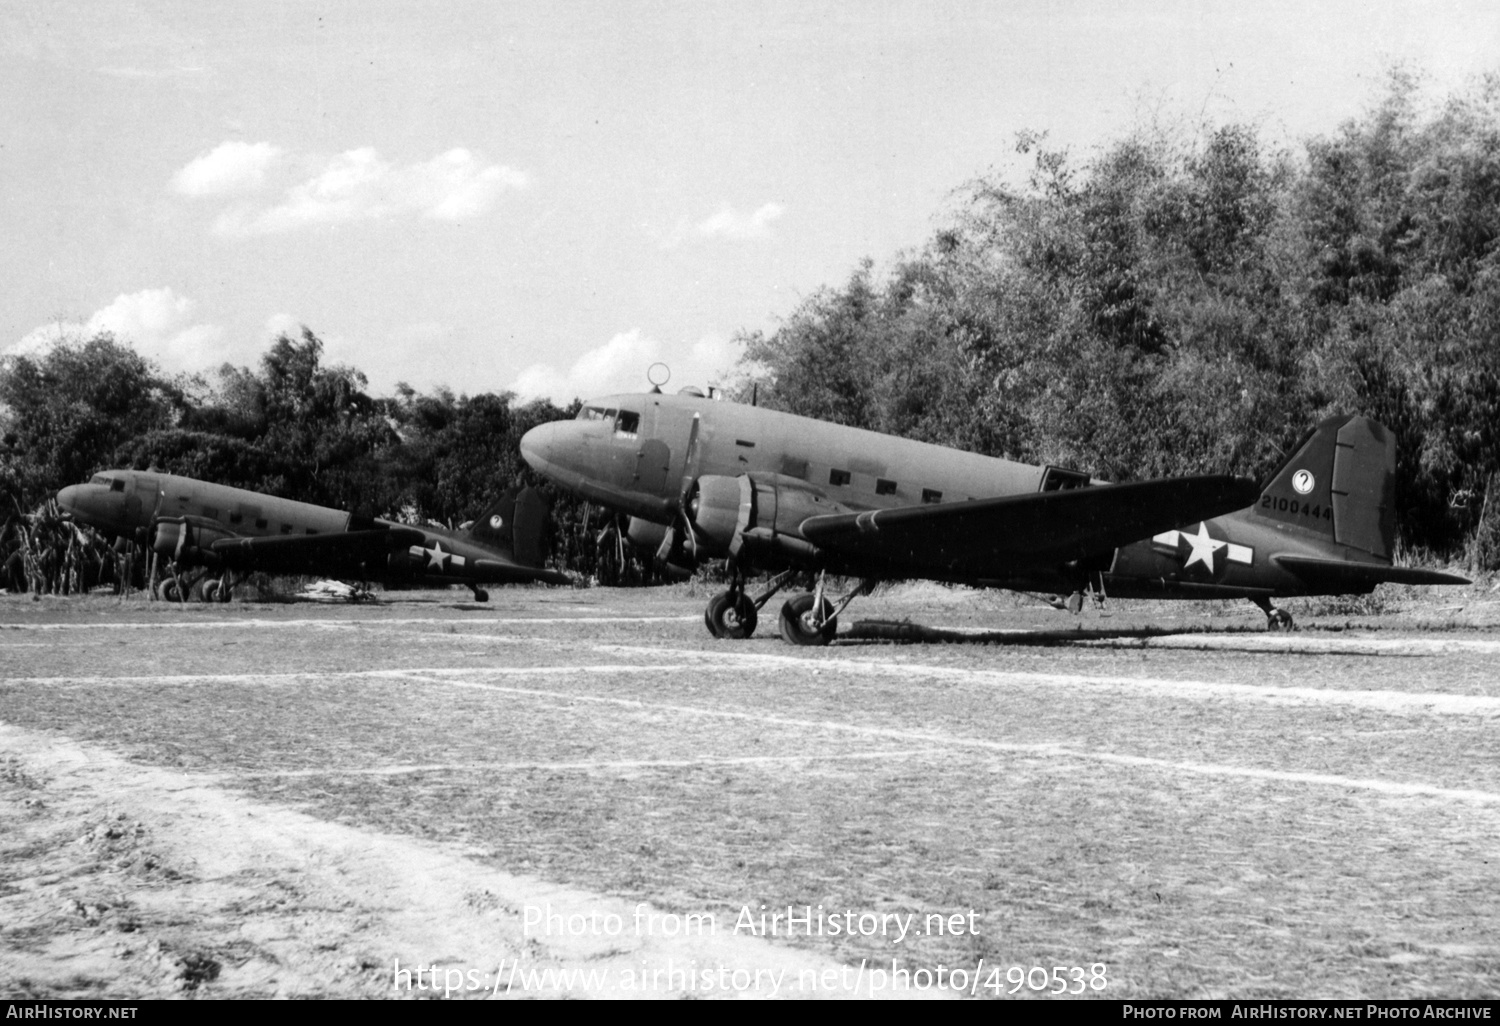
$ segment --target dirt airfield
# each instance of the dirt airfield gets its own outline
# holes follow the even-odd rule
[[[855,602],[830,648],[794,649],[777,636],[773,598],[753,639],[716,641],[703,628],[706,585],[647,590],[496,588],[484,606],[460,592],[388,593],[377,604],[167,604],[138,597],[0,598],[0,994],[10,998],[291,997],[818,997],[1395,998],[1500,997],[1500,590],[1489,580],[1466,589],[1383,589],[1374,599],[1289,601],[1300,630],[1271,635],[1250,603],[1123,603],[1076,618],[1017,596],[913,584]],[[941,627],[968,641],[900,645],[851,637],[854,621]]]

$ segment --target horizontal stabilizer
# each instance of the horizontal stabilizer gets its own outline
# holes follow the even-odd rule
[[[813,516],[799,526],[804,538],[829,550],[885,563],[892,571],[931,572],[969,577],[1004,577],[1023,570],[1047,567],[1106,551],[1182,524],[1209,519],[1250,505],[1260,493],[1254,481],[1227,476],[1198,476],[1089,487],[941,504],[926,504],[873,511]]]
[[[549,569],[528,567],[485,559],[474,560],[474,566],[478,579],[488,582],[507,582],[511,583],[536,582],[560,585],[570,585],[574,582],[564,573]]]
[[[1381,583],[1417,585],[1466,585],[1472,583],[1469,579],[1442,571],[1374,563],[1291,555],[1276,555],[1271,558],[1277,564],[1307,581],[1327,585],[1368,586]]]

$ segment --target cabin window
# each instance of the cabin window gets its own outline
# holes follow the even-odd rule
[[[317,529],[307,528],[305,533],[308,535],[316,535],[320,532]]]
[[[924,488],[922,491],[922,502],[932,504],[940,503],[942,500],[942,492],[934,489]]]
[[[293,530],[293,525],[284,522],[281,526],[280,530],[283,535],[291,534]]]
[[[755,442],[741,439],[736,439],[735,444],[740,447],[754,448],[756,443]]]
[[[619,437],[633,438],[637,437],[641,414],[625,410],[620,410],[616,424],[615,435]]]
[[[218,510],[215,508],[205,506],[201,508],[201,515],[206,518],[216,520],[218,516]]]
[[[269,526],[267,520],[263,518],[259,518],[255,520],[255,527],[258,529],[265,529]]]
[[[229,517],[229,522],[232,524],[240,524],[243,520],[243,514],[239,512],[232,512]]]
[[[851,477],[850,472],[838,469],[830,469],[829,482],[832,485],[843,486],[849,484]]]
[[[110,482],[110,490],[113,492],[124,492],[126,482],[122,479],[112,479]]]
[[[876,493],[879,495],[894,495],[897,490],[897,486],[896,482],[885,479],[877,479],[876,486]]]
[[[808,460],[789,457],[783,457],[780,470],[782,474],[799,479],[806,480],[809,472]]]

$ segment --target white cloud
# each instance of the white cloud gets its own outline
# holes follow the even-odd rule
[[[668,365],[672,375],[665,390],[672,391],[691,385],[701,388],[724,383],[738,356],[738,346],[730,340],[716,336],[707,336],[694,343],[669,345],[644,336],[636,329],[615,336],[603,345],[583,354],[564,372],[547,363],[536,363],[522,371],[510,388],[522,399],[547,398],[561,405],[576,399],[615,393],[648,391],[651,386],[646,373],[653,363],[662,362]]]
[[[697,224],[693,230],[696,235],[703,238],[719,237],[734,240],[747,240],[767,237],[770,233],[770,224],[784,215],[784,207],[777,203],[766,203],[752,213],[742,214],[726,204],[715,214]]]
[[[311,179],[289,190],[281,204],[257,210],[246,205],[225,211],[215,222],[215,231],[226,236],[252,236],[290,231],[314,225],[377,219],[401,215],[416,215],[451,221],[482,215],[492,209],[502,192],[528,185],[526,174],[501,165],[483,165],[470,151],[457,147],[426,162],[401,167],[382,160],[375,149],[367,147],[343,152]]]
[[[274,339],[282,335],[286,335],[294,339],[301,338],[302,322],[297,318],[287,313],[278,313],[267,319],[265,329],[269,338]]]
[[[769,201],[750,213],[743,213],[726,204],[711,216],[691,225],[685,220],[679,222],[676,228],[661,241],[662,248],[673,248],[691,239],[723,239],[731,241],[752,241],[770,237],[772,223],[785,214],[785,206]]]
[[[218,325],[196,322],[194,302],[168,288],[157,288],[118,296],[112,303],[95,313],[86,322],[60,322],[37,328],[6,351],[11,354],[38,355],[59,341],[67,339],[89,339],[105,332],[111,333],[118,342],[130,344],[140,355],[154,361],[167,373],[197,373],[215,368],[237,355],[227,341],[224,329]]]
[[[181,194],[197,197],[254,191],[262,187],[267,173],[283,155],[282,149],[268,143],[249,143],[230,141],[195,159],[176,173],[171,184]]]

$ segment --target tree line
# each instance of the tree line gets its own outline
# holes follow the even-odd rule
[[[745,353],[742,395],[779,409],[1014,459],[1063,464],[1115,480],[1225,471],[1263,477],[1319,419],[1334,412],[1365,412],[1396,432],[1400,547],[1414,558],[1456,560],[1481,569],[1500,566],[1500,89],[1496,75],[1439,102],[1427,103],[1415,74],[1397,68],[1369,110],[1291,153],[1266,144],[1253,125],[1141,126],[1084,160],[1028,132],[1016,142],[1031,171],[1023,184],[990,173],[962,187],[927,242],[880,274],[866,260],[844,282],[809,295],[774,331],[740,333]]]
[[[116,582],[142,585],[143,564],[60,517],[52,497],[65,485],[87,481],[100,468],[152,469],[409,523],[433,522],[452,527],[472,518],[514,482],[537,485],[552,498],[554,557],[557,566],[613,583],[649,577],[649,568],[619,545],[612,518],[538,481],[519,455],[518,439],[532,426],[576,414],[577,404],[563,408],[544,400],[518,404],[511,394],[456,395],[444,387],[425,395],[402,383],[391,398],[371,397],[364,374],[352,367],[324,364],[321,341],[305,327],[298,339],[284,334],[273,342],[256,370],[225,364],[213,378],[165,375],[131,348],[107,334],[61,342],[41,354],[7,357],[0,365],[0,491],[5,505],[0,540],[6,588],[65,593]]]
[[[880,272],[866,259],[840,284],[815,291],[773,330],[741,332],[740,400],[1010,459],[1061,464],[1116,480],[1213,471],[1265,476],[1316,421],[1335,412],[1365,412],[1395,431],[1401,553],[1414,559],[1456,561],[1481,570],[1500,567],[1500,76],[1429,103],[1414,75],[1397,68],[1367,111],[1291,153],[1266,143],[1253,125],[1140,126],[1085,159],[1048,145],[1045,135],[1024,132],[1016,142],[1031,171],[1023,184],[989,173],[960,188],[927,242]],[[402,384],[391,398],[370,397],[361,371],[323,363],[321,342],[309,330],[275,339],[256,370],[225,365],[214,377],[169,377],[107,334],[0,361],[0,549],[8,586],[75,590],[124,572],[101,545],[47,508],[50,495],[104,467],[149,468],[408,522],[461,523],[514,481],[538,485],[553,498],[555,566],[609,582],[649,580],[650,562],[621,543],[615,519],[536,480],[519,455],[518,440],[533,425],[573,415],[578,408],[496,394],[419,393]]]

